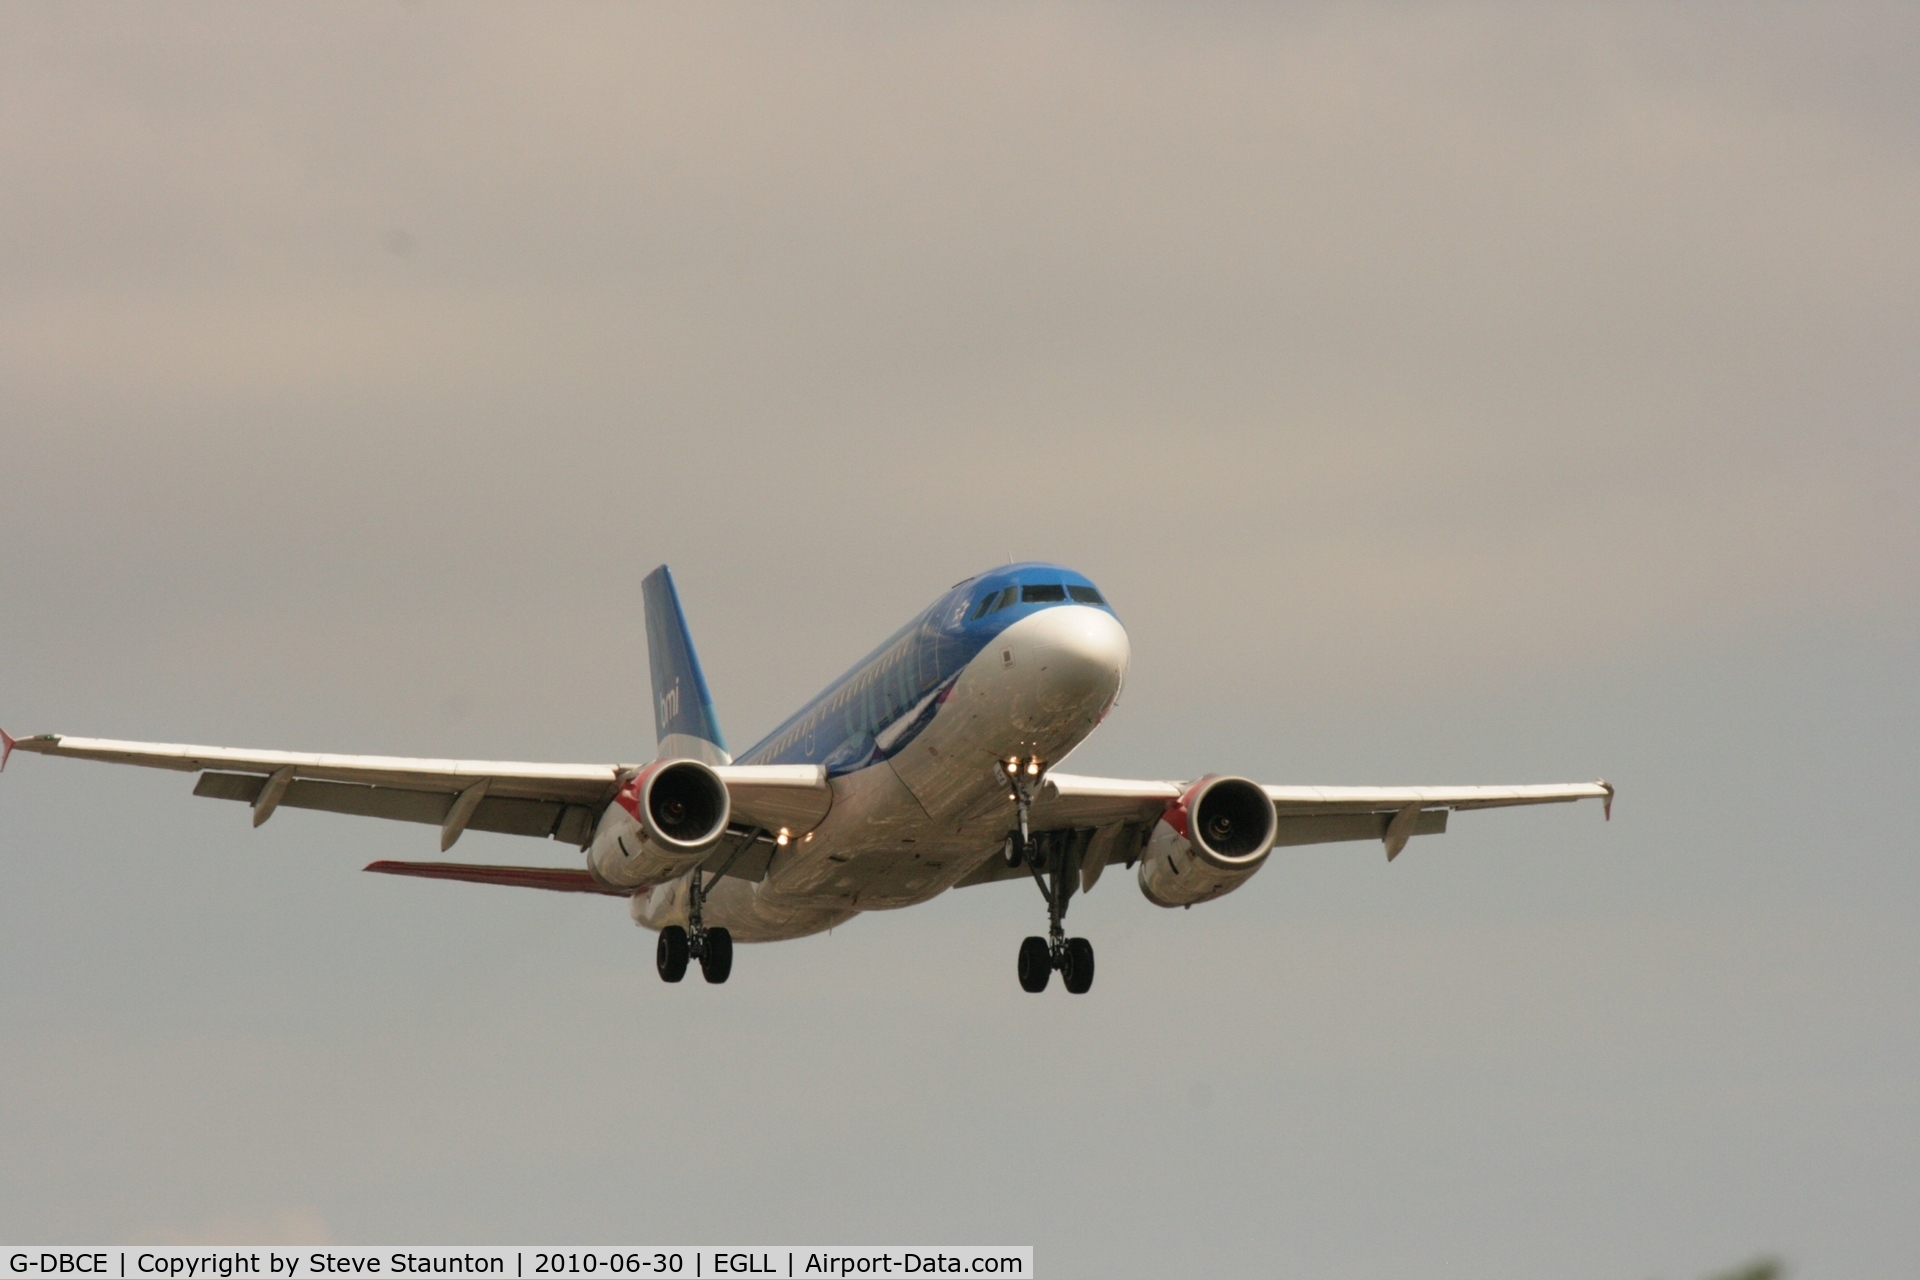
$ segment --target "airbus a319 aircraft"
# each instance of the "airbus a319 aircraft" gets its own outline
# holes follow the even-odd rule
[[[0,769],[12,750],[197,772],[196,795],[249,803],[255,827],[285,806],[438,825],[443,854],[469,829],[552,839],[581,848],[585,867],[375,861],[372,872],[626,897],[633,921],[657,933],[657,972],[672,984],[696,961],[709,984],[728,980],[735,942],[767,942],[820,933],[864,911],[914,906],[953,888],[1030,878],[1045,900],[1049,931],[1019,944],[1017,974],[1026,992],[1043,992],[1056,970],[1069,992],[1086,993],[1095,976],[1092,944],[1064,930],[1069,903],[1113,866],[1135,867],[1144,898],[1160,907],[1191,907],[1240,888],[1280,846],[1380,839],[1391,861],[1414,836],[1445,832],[1449,811],[1599,798],[1609,812],[1614,789],[1603,781],[1563,785],[1398,787],[1273,786],[1221,774],[1178,782],[1077,776],[1053,768],[1100,724],[1119,697],[1131,657],[1127,632],[1091,580],[1061,565],[1033,562],[1002,567],[958,583],[738,759],[728,754],[671,575],[663,564],[642,582],[657,737],[656,759],[646,764],[542,764],[295,753],[0,733]]]

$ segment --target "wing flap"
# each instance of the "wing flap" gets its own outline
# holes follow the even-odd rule
[[[1362,840],[1384,840],[1394,815],[1389,813],[1365,814],[1319,814],[1278,816],[1274,847],[1292,846]],[[1447,830],[1448,809],[1419,811],[1410,835],[1441,834]]]
[[[278,806],[436,825],[443,824],[457,799],[456,793],[300,779],[289,782]],[[463,829],[554,839],[583,846],[591,837],[595,811],[587,806],[489,795],[480,801]],[[193,791],[198,796],[254,803],[268,779],[259,775],[208,772],[202,774]]]

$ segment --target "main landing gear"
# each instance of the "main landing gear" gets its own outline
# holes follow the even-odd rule
[[[1037,993],[1046,990],[1053,970],[1062,970],[1064,987],[1072,994],[1083,994],[1090,990],[1094,974],[1094,955],[1091,943],[1082,937],[1064,938],[1056,934],[1050,938],[1028,936],[1019,949],[1018,968],[1020,985],[1026,992]]]
[[[1067,938],[1063,920],[1077,883],[1084,842],[1072,831],[1030,832],[1030,811],[1045,768],[1039,760],[1022,762],[1016,759],[998,765],[1001,778],[1007,782],[1017,810],[1017,831],[1008,835],[1005,854],[1009,867],[1026,864],[1048,905],[1049,924],[1048,937],[1028,936],[1019,947],[1018,972],[1021,987],[1030,994],[1045,991],[1053,971],[1061,971],[1066,989],[1073,994],[1086,994],[1093,982],[1095,966],[1092,943],[1083,938]]]
[[[690,959],[698,960],[703,977],[710,984],[726,983],[731,971],[733,947],[730,931],[723,927],[705,928],[703,921],[705,889],[703,873],[695,869],[689,880],[689,926],[670,925],[660,930],[656,950],[656,965],[660,976],[665,982],[676,983],[684,979]]]

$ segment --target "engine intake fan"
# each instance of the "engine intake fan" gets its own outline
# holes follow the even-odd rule
[[[1152,831],[1140,862],[1139,881],[1143,894],[1155,904],[1168,907],[1187,906],[1217,897],[1240,886],[1260,868],[1271,850],[1278,826],[1272,802],[1258,785],[1243,778],[1209,775],[1192,785],[1174,804],[1170,805]]]
[[[730,798],[725,784],[712,768],[697,760],[683,759],[656,762],[628,780],[602,815],[588,858],[589,870],[604,883],[619,888],[646,888],[678,877],[704,858],[722,840],[730,819]]]

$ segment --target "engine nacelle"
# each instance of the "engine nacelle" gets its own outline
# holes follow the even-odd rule
[[[1164,907],[1187,906],[1229,893],[1250,878],[1266,860],[1276,834],[1277,821],[1271,800],[1257,784],[1242,778],[1207,776],[1194,784],[1163,815],[1153,829],[1141,858],[1138,876],[1142,892],[1151,902]]]
[[[712,768],[694,759],[656,761],[630,779],[603,813],[587,858],[589,871],[602,882],[615,887],[639,889],[669,881],[691,869],[717,845],[725,833],[730,817],[730,798],[724,782]]]

